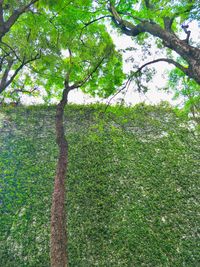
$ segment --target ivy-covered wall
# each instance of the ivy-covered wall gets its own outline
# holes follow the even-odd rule
[[[69,229],[68,244],[70,267],[91,267],[174,266],[197,267],[200,260],[198,233],[199,217],[198,189],[199,185],[200,159],[199,132],[192,127],[190,122],[180,117],[166,103],[159,106],[148,106],[141,104],[131,108],[127,108],[120,106],[106,108],[102,105],[84,106],[67,106],[65,117],[66,132],[69,144],[69,164],[67,182],[67,194],[66,209]],[[49,231],[51,196],[55,171],[57,148],[55,141],[54,119],[55,107],[35,106],[37,107],[4,107],[0,112],[0,266],[9,267],[49,267]]]

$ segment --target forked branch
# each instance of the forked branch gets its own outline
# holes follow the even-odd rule
[[[12,66],[14,62],[12,61],[9,62],[8,65],[3,74],[2,77],[0,85],[0,93],[1,93],[12,83],[14,79],[22,68],[31,62],[36,60],[40,58],[41,56],[41,51],[33,57],[27,60],[24,58],[19,66],[15,69],[14,73],[10,76],[9,76],[11,69]]]

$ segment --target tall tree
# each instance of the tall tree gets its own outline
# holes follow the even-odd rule
[[[76,89],[80,88],[85,92],[103,97],[110,96],[122,82],[124,77],[122,70],[122,60],[121,55],[116,52],[112,40],[106,31],[105,27],[98,24],[98,20],[94,25],[87,25],[87,23],[93,16],[94,12],[93,1],[59,1],[55,2],[51,1],[41,1],[36,9],[31,10],[32,12],[25,13],[35,1],[28,2],[23,8],[18,6],[13,0],[13,8],[18,7],[18,16],[12,19],[12,23],[7,31],[2,32],[1,48],[2,54],[1,92],[4,92],[4,97],[20,97],[20,92],[28,92],[32,93],[33,87],[39,87],[45,91],[44,98],[46,102],[51,102],[53,98],[59,101],[56,110],[56,140],[59,150],[52,201],[51,218],[51,266],[55,267],[68,266],[65,204],[66,198],[65,194],[66,190],[65,180],[67,171],[68,157],[68,147],[64,129],[64,109],[67,103],[69,92]],[[12,13],[4,13],[12,17]],[[28,69],[23,67],[29,63]],[[11,9],[10,4],[6,8]],[[6,9],[4,5],[2,10]]]
[[[56,98],[59,102],[56,108],[56,116],[55,120],[56,128],[56,140],[59,150],[52,200],[51,217],[51,266],[54,267],[68,266],[66,224],[66,211],[65,207],[66,195],[66,179],[68,160],[68,146],[64,129],[64,109],[68,100],[68,95],[70,91],[80,88],[85,92],[103,97],[106,97],[113,93],[122,82],[124,77],[122,70],[122,59],[120,54],[116,51],[111,39],[104,26],[98,24],[98,22],[85,28],[83,23],[90,20],[93,13],[92,0],[80,5],[79,1],[73,1],[73,4],[67,1],[62,2],[64,8],[60,7],[59,3],[50,5],[50,8],[46,14],[45,32],[48,43],[44,49],[41,58],[34,62],[30,68],[34,75],[29,75],[30,83],[33,78],[35,85],[42,87],[45,91],[44,99],[51,103],[52,99]]]

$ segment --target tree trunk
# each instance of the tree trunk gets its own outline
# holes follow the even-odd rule
[[[66,195],[65,180],[67,171],[68,155],[68,148],[67,141],[65,137],[63,120],[64,114],[64,110],[66,103],[67,105],[68,88],[65,88],[62,99],[57,106],[56,115],[56,139],[59,149],[59,155],[57,164],[57,168],[54,185],[54,190],[52,199],[51,216],[51,234],[50,247],[51,267],[68,267],[67,248],[67,233],[66,229],[67,227],[67,223],[65,211],[65,201]]]

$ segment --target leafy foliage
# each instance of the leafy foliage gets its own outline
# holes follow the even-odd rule
[[[180,117],[166,104],[155,107],[141,104],[131,108],[125,108],[120,106],[110,107],[105,111],[105,106],[67,106],[65,120],[69,145],[69,175],[67,179],[68,196],[66,204],[68,219],[69,238],[68,243],[70,266],[192,266],[197,266],[199,261],[198,248],[198,213],[199,159],[199,132],[190,127],[190,122]],[[19,107],[14,109],[10,107],[1,110],[0,123],[1,131],[0,142],[1,146],[0,161],[1,174],[0,203],[0,251],[1,265],[6,267],[11,266],[49,266],[49,226],[50,208],[57,153],[57,148],[54,138],[54,107]]]
[[[169,85],[173,90],[175,95],[173,96],[176,98],[180,98],[181,96],[184,100],[184,110],[185,114],[189,114],[194,117],[192,118],[195,120],[199,123],[200,117],[200,86],[192,80],[185,77],[183,73],[179,70],[175,69],[170,72],[169,77],[170,77],[169,81]]]
[[[86,25],[93,18],[93,12],[92,1],[57,1],[40,1],[36,6],[35,12],[25,14],[19,18],[8,34],[4,38],[9,54],[5,61],[9,61],[12,56],[16,57],[15,62],[10,71],[16,70],[24,59],[39,53],[39,58],[28,64],[28,68],[23,68],[23,71],[17,74],[14,81],[2,96],[5,99],[12,98],[12,100],[20,99],[21,94],[25,92],[32,94],[38,92],[45,91],[45,101],[49,102],[54,98],[60,99],[66,78],[69,74],[69,80],[70,84],[77,84],[84,91],[93,95],[98,95],[102,97],[106,97],[114,92],[118,86],[120,86],[124,78],[122,70],[122,57],[116,50],[111,38],[107,32],[105,26],[100,25],[98,21],[93,24]],[[7,67],[5,63],[5,70],[1,73],[3,74]],[[30,89],[36,88],[35,91]],[[102,61],[102,65],[98,63]]]

